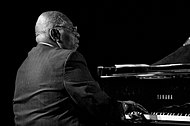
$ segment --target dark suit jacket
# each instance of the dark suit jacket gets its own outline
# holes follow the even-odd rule
[[[162,59],[158,61],[155,63],[154,64],[154,65],[167,64],[182,63],[190,63],[190,45],[185,45],[187,46],[182,46],[175,51],[170,54]]]
[[[92,77],[87,67],[86,62],[84,58],[79,52],[75,51],[49,47],[50,46],[38,44],[36,48],[35,46],[29,53],[28,56],[18,70],[16,80],[15,86],[15,90],[13,102],[13,108],[15,116],[15,125],[40,126],[59,126],[57,125],[66,126],[92,126],[94,125],[99,126],[105,124],[105,122],[118,121],[120,117],[116,102],[112,101],[107,94],[100,89],[99,85]]]

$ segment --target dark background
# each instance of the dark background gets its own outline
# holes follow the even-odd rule
[[[100,2],[96,1],[83,2],[67,1],[69,2],[61,1],[57,1],[50,3],[27,2],[21,3],[16,3],[9,9],[5,9],[5,17],[6,26],[8,26],[8,36],[5,41],[7,41],[3,47],[8,48],[9,52],[4,54],[8,66],[4,75],[6,75],[6,85],[8,90],[3,96],[6,102],[5,106],[7,111],[3,114],[5,119],[9,119],[9,123],[13,120],[12,105],[12,101],[14,90],[14,85],[16,73],[18,68],[26,57],[28,52],[30,51],[32,47],[36,46],[34,28],[38,17],[42,12],[52,10],[57,10],[62,12],[68,16],[74,25],[78,26],[78,32],[81,34],[79,51],[83,54],[87,61],[89,69],[94,78],[97,79],[97,66],[111,66],[115,64],[151,64],[157,61],[171,53],[181,46],[187,39],[190,35],[190,18],[189,4],[182,0],[161,1],[161,0],[148,1],[140,0],[126,0],[124,3],[119,1],[115,2],[109,0],[105,0]]]

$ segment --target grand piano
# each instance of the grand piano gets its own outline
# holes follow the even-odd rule
[[[117,100],[131,100],[141,104],[149,111],[149,114],[144,114],[144,116],[148,121],[149,124],[154,124],[158,125],[162,124],[166,125],[186,125],[190,126],[190,64],[186,63],[184,64],[178,63],[173,64],[156,65],[138,64],[122,64],[110,66],[98,66],[97,70],[100,84],[101,87],[108,95]],[[130,120],[131,118],[130,114],[124,114],[124,120]]]

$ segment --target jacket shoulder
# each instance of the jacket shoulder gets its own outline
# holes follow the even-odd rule
[[[71,52],[68,58],[69,61],[75,61],[84,62],[86,65],[86,61],[84,57],[81,53],[77,51],[72,51],[74,52]]]

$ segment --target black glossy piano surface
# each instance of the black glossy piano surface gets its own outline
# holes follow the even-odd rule
[[[118,100],[131,100],[139,103],[145,107],[152,115],[157,115],[158,118],[151,122],[151,123],[159,125],[165,124],[176,125],[190,125],[190,64],[178,64],[156,65],[151,66],[142,64],[140,65],[117,65],[109,67],[104,67],[102,66],[98,67],[99,82],[102,89],[111,97]],[[178,120],[178,118],[174,119],[176,117],[189,117],[182,121]],[[166,118],[166,120],[163,120],[163,117]],[[167,117],[173,117],[168,119]]]

